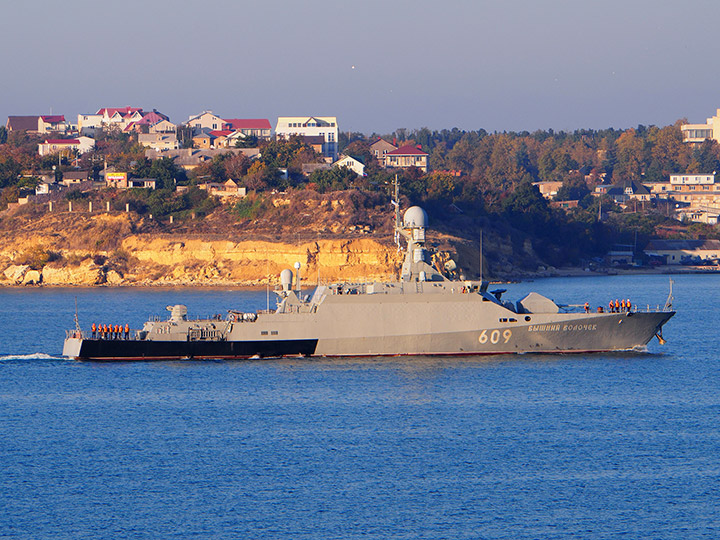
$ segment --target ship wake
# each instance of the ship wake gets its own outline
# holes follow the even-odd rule
[[[20,361],[51,360],[67,360],[62,357],[54,356],[43,353],[31,353],[29,354],[22,354],[0,355],[0,362]]]

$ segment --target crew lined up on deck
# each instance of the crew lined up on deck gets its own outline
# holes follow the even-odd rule
[[[632,308],[632,304],[630,299],[624,299],[620,300],[616,299],[614,301],[610,299],[608,306],[608,313],[615,313],[630,312]],[[589,302],[585,302],[584,306],[584,310],[587,314],[591,311]],[[597,306],[597,313],[604,313],[604,308],[601,306]]]
[[[130,329],[129,324],[126,323],[124,327],[121,325],[115,325],[99,324],[93,323],[91,328],[92,330],[92,337],[102,339],[129,339]]]
[[[620,300],[616,299],[613,302],[612,299],[609,303],[609,312],[614,313],[628,312],[631,311],[632,305],[629,299],[625,300],[625,299]]]

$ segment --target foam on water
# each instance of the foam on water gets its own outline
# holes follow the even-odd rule
[[[50,355],[43,353],[29,353],[31,354],[20,355],[16,354],[10,355],[0,355],[0,362],[11,361],[16,361],[20,360],[24,361],[41,360],[64,360],[64,358]]]

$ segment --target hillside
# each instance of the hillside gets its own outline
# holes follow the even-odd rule
[[[54,286],[126,285],[139,286],[168,285],[255,285],[277,281],[278,273],[298,261],[303,265],[303,274],[309,281],[332,280],[390,279],[397,275],[402,258],[392,241],[392,209],[385,198],[344,192],[322,196],[304,193],[274,196],[262,203],[272,207],[263,212],[263,219],[238,218],[237,210],[222,205],[206,216],[175,221],[160,221],[132,212],[95,212],[62,210],[48,211],[46,207],[29,205],[0,213],[0,285],[39,284]],[[479,234],[471,224],[461,223],[465,235],[440,222],[428,234],[429,243],[439,249],[444,257],[453,257],[469,276],[479,274]],[[510,264],[521,249],[523,262],[538,265],[529,243],[517,246],[509,236],[503,237],[496,229],[485,233],[485,272],[498,277],[508,277],[522,271]]]

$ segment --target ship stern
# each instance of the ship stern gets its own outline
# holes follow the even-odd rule
[[[83,339],[79,337],[67,337],[64,342],[63,347],[63,356],[75,359],[79,358]]]

